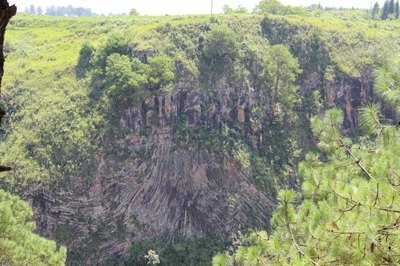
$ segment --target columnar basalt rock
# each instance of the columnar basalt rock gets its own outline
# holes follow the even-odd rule
[[[331,106],[343,109],[345,118],[344,123],[344,127],[349,128],[355,127],[358,125],[357,110],[373,98],[373,76],[372,69],[366,68],[358,78],[349,77],[343,74],[337,73],[332,81],[326,82],[324,88],[324,92],[327,103]]]
[[[124,149],[132,154],[119,159],[101,154],[97,155],[98,168],[92,180],[88,181],[80,177],[74,177],[71,187],[61,193],[42,188],[25,193],[25,198],[29,199],[36,211],[39,232],[45,236],[70,238],[69,249],[71,254],[81,251],[86,257],[86,263],[101,263],[111,257],[128,255],[131,243],[137,241],[161,239],[172,241],[180,236],[189,238],[205,236],[209,234],[225,238],[240,228],[249,227],[268,228],[271,215],[275,207],[273,196],[265,194],[251,182],[249,174],[225,151],[214,152],[201,147],[192,142],[198,129],[203,126],[210,128],[218,128],[223,125],[239,127],[252,148],[256,149],[269,140],[265,138],[266,123],[253,125],[250,120],[250,111],[257,106],[268,105],[268,98],[259,91],[228,88],[217,92],[207,92],[200,90],[180,90],[171,95],[149,98],[137,107],[126,108],[118,121],[126,136],[113,145],[113,152],[117,153]],[[344,75],[337,74],[334,81],[323,84],[323,91],[327,102],[333,106],[342,106],[346,114],[346,126],[351,127],[357,124],[356,110],[368,99],[372,96],[372,72],[367,70],[359,79],[349,78]],[[176,137],[180,127],[188,128],[184,133],[184,143],[176,144]],[[307,81],[310,87],[318,83],[311,78]],[[96,249],[86,248],[96,245]]]

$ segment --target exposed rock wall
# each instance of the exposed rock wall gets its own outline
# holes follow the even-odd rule
[[[226,151],[212,152],[195,145],[177,145],[175,140],[180,124],[191,130],[183,137],[188,142],[198,126],[217,127],[223,125],[239,125],[244,135],[256,150],[264,140],[263,135],[265,124],[253,128],[250,122],[250,111],[254,105],[269,104],[267,97],[259,92],[234,89],[227,89],[218,93],[181,90],[170,96],[162,96],[149,99],[136,108],[127,108],[118,121],[126,134],[108,150],[116,156],[96,155],[98,165],[94,178],[72,177],[62,191],[52,192],[50,188],[33,189],[24,196],[30,200],[36,212],[39,233],[54,238],[60,238],[69,243],[70,258],[83,258],[86,264],[103,264],[107,258],[128,255],[131,243],[137,241],[160,239],[171,241],[180,236],[189,238],[205,236],[209,234],[224,238],[240,228],[248,227],[269,228],[269,221],[275,206],[273,197],[262,192],[250,181],[249,175]],[[329,105],[343,108],[345,112],[345,126],[350,127],[357,125],[357,109],[372,96],[372,77],[371,70],[367,69],[360,78],[350,78],[338,73],[331,82],[322,83],[317,75],[309,77],[303,85],[303,89],[314,89],[321,86],[326,100]]]
[[[352,128],[358,126],[357,110],[373,98],[373,76],[372,69],[366,68],[358,78],[352,78],[337,72],[332,81],[329,81],[324,84],[324,91],[325,99],[329,106],[343,109],[344,113],[344,126],[347,128]]]
[[[134,156],[114,156],[124,158],[119,161],[111,156],[98,155],[98,168],[93,180],[86,180],[82,177],[73,177],[63,192],[52,192],[48,189],[33,190],[25,195],[36,210],[39,232],[50,237],[63,237],[64,242],[70,240],[70,257],[79,256],[86,259],[85,263],[103,263],[107,258],[128,255],[130,246],[133,241],[160,239],[171,241],[178,237],[194,238],[209,235],[225,238],[240,228],[252,227],[269,228],[269,221],[275,205],[273,197],[265,194],[249,181],[249,175],[236,161],[223,151],[219,153],[211,152],[193,145],[176,145],[174,137],[177,133],[178,123],[183,123],[189,128],[207,124],[211,125],[242,123],[243,129],[249,135],[258,133],[245,125],[248,121],[248,109],[256,100],[256,96],[251,92],[228,90],[214,99],[208,94],[197,91],[191,92],[182,90],[171,96],[156,97],[148,100],[139,107],[127,109],[120,119],[120,125],[127,133],[111,151],[117,153],[122,150],[133,151]]]

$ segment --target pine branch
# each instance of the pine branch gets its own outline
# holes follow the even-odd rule
[[[285,208],[284,215],[287,229],[288,229],[291,239],[295,247],[300,254],[305,257],[305,254],[300,247],[297,242],[292,231],[289,220],[287,209],[287,202],[285,202]],[[310,263],[311,261],[312,265],[318,265],[314,260],[310,258]]]
[[[342,195],[338,193],[333,189],[332,191],[338,196],[343,199],[353,204],[358,204],[358,206],[366,207],[370,207],[360,202],[356,201],[352,199]],[[380,211],[390,212],[395,213],[399,213],[400,215],[400,210],[393,209],[381,207],[373,206],[373,209]]]
[[[324,229],[326,232],[333,233],[341,235],[342,234],[348,235],[352,235],[355,234],[353,235],[365,234],[365,232],[361,232],[345,231],[337,231],[326,229]]]
[[[369,178],[370,180],[374,180],[374,178],[373,177],[361,162],[361,160],[355,157],[355,156],[349,148],[345,146],[345,144],[341,141],[343,140],[338,140],[339,146],[340,147],[344,148],[345,150],[359,167]]]
[[[374,206],[376,206],[378,201],[379,193],[379,183],[377,183],[377,190],[375,198]]]
[[[340,216],[337,220],[333,221],[333,223],[337,223],[342,218],[346,212],[348,212],[352,211],[355,207],[359,206],[358,204],[354,204],[351,208],[344,210],[341,211],[341,215]]]

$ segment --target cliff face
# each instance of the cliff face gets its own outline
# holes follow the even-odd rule
[[[335,108],[342,109],[344,114],[344,122],[343,126],[346,128],[354,128],[358,126],[358,116],[357,118],[358,111],[362,106],[370,101],[374,98],[373,87],[374,78],[372,69],[368,67],[364,69],[359,77],[352,77],[337,71],[330,81],[322,80],[316,72],[306,77],[302,83],[302,89],[308,91],[312,91],[320,88],[321,95],[324,102],[329,108]]]
[[[86,256],[85,263],[101,263],[111,257],[128,255],[131,243],[146,240],[163,239],[170,242],[181,236],[189,238],[205,236],[209,234],[224,238],[240,228],[269,228],[269,221],[275,206],[274,195],[268,195],[254,185],[247,171],[229,154],[223,151],[211,151],[191,142],[202,125],[217,128],[223,125],[239,125],[245,137],[255,149],[268,140],[263,138],[263,132],[269,129],[259,125],[253,128],[250,122],[250,110],[264,99],[259,92],[228,89],[216,95],[200,91],[191,91],[181,90],[170,96],[155,97],[147,100],[139,107],[125,110],[118,121],[126,134],[109,151],[111,155],[97,154],[98,167],[92,180],[86,180],[82,177],[73,177],[63,192],[53,192],[47,189],[32,190],[24,196],[29,199],[36,211],[39,232],[44,235],[69,241],[70,258]],[[372,96],[371,87],[372,79],[370,69],[358,79],[349,78],[344,75],[337,75],[334,81],[326,83],[323,88],[326,100],[330,105],[341,106],[346,114],[346,125],[350,127],[357,125],[356,110]],[[310,81],[306,84],[317,84],[319,80]]]
[[[71,179],[66,191],[53,193],[45,188],[25,194],[37,211],[39,233],[46,235],[71,240],[69,248],[70,256],[88,254],[85,263],[100,263],[111,257],[128,255],[131,242],[155,239],[173,240],[179,237],[191,238],[212,235],[225,239],[228,235],[242,228],[269,228],[269,221],[275,205],[274,196],[263,193],[249,179],[249,174],[228,154],[223,151],[212,152],[190,143],[191,134],[186,134],[178,145],[176,141],[178,123],[184,123],[184,127],[196,129],[200,125],[241,124],[249,139],[253,140],[255,145],[263,139],[258,136],[257,130],[247,129],[248,119],[248,109],[256,102],[255,93],[228,90],[213,101],[207,93],[180,91],[171,96],[156,97],[143,102],[141,107],[127,109],[120,119],[120,125],[128,132],[110,152],[126,154],[110,156],[99,155],[97,159],[98,165],[94,180],[88,181],[78,177]]]
[[[326,101],[329,106],[342,109],[344,113],[344,126],[347,128],[353,128],[358,126],[358,116],[357,118],[358,109],[373,99],[373,76],[372,69],[366,68],[359,78],[349,77],[340,73],[337,73],[332,81],[326,82],[323,91]]]

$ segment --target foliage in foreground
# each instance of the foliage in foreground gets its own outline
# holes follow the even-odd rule
[[[32,233],[36,226],[32,218],[33,213],[28,204],[17,197],[10,194],[0,189],[0,265],[50,265],[48,266],[64,265],[66,260],[66,249],[63,247],[59,248],[54,241],[47,240],[33,233]]]
[[[269,236],[266,231],[255,232],[245,238],[240,239],[233,252],[217,255],[213,260],[213,265],[323,265],[327,264],[344,265],[394,265],[400,263],[400,180],[398,159],[400,155],[399,127],[382,124],[379,105],[371,104],[361,110],[360,118],[362,127],[366,133],[356,143],[342,134],[341,127],[343,120],[342,112],[334,109],[327,112],[323,118],[313,117],[312,122],[313,133],[318,142],[319,153],[308,153],[305,161],[299,165],[299,172],[303,178],[301,203],[298,205],[299,198],[294,191],[282,190],[278,194],[279,205],[271,221],[276,230]],[[398,107],[400,89],[396,82],[398,78],[390,68],[380,71],[377,84],[377,94],[394,107]]]

